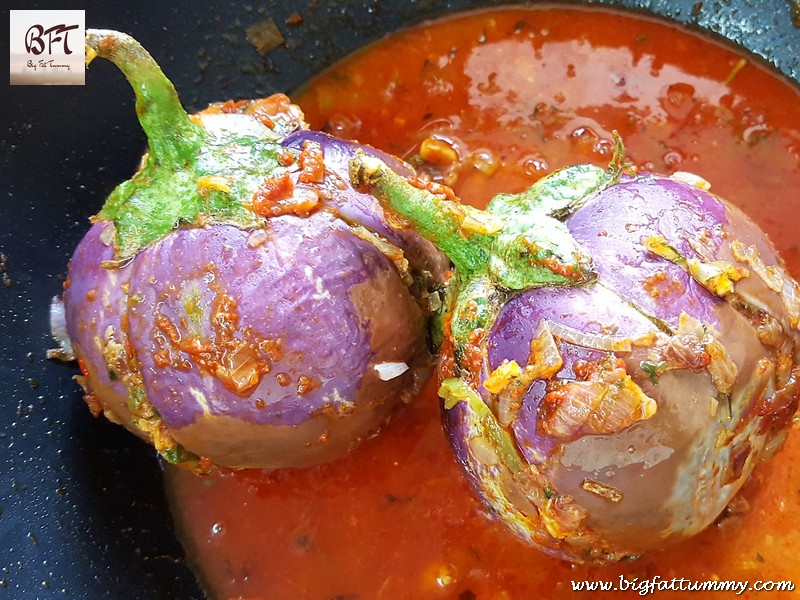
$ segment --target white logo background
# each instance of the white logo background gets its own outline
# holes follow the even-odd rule
[[[10,85],[33,85],[50,84],[83,85],[85,81],[85,10],[10,10]]]

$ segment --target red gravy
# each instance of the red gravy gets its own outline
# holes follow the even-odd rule
[[[421,169],[450,184],[465,201],[482,208],[494,193],[520,191],[551,170],[578,162],[609,163],[613,130],[619,131],[634,165],[659,172],[693,171],[711,182],[713,191],[740,206],[767,231],[797,278],[800,274],[797,240],[800,218],[800,92],[755,60],[688,31],[655,20],[606,10],[561,8],[491,10],[454,17],[399,33],[348,58],[314,79],[294,100],[301,105],[312,127],[371,144],[412,161],[424,139],[432,136],[459,153],[457,164]],[[648,554],[636,561],[602,569],[576,566],[545,556],[517,539],[488,515],[468,489],[441,430],[435,382],[416,401],[399,412],[381,434],[338,462],[304,470],[222,473],[202,478],[168,467],[167,484],[177,525],[192,563],[209,594],[214,598],[353,600],[428,598],[503,600],[572,597],[571,580],[667,579],[710,580],[792,580],[800,588],[800,432],[792,432],[781,454],[759,467],[741,494],[716,524],[686,543]]]

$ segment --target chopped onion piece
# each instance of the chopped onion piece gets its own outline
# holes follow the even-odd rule
[[[352,225],[350,229],[353,234],[365,241],[371,244],[394,264],[405,283],[409,284],[414,282],[409,270],[409,262],[405,257],[402,249],[396,246],[384,238],[372,232],[360,225]]]
[[[379,378],[383,381],[389,381],[401,375],[407,371],[410,367],[404,362],[387,362],[383,363],[380,363],[373,366],[374,370],[378,373]]]
[[[580,346],[592,349],[614,352],[630,352],[632,346],[630,338],[620,337],[583,332],[556,322],[548,320],[547,324],[555,337],[567,342]]]
[[[787,276],[781,267],[774,265],[766,265],[755,246],[751,245],[747,246],[743,243],[735,240],[731,244],[731,249],[736,259],[749,265],[756,274],[770,289],[780,295],[788,314],[791,328],[797,328],[800,320],[800,294],[797,283],[792,278]]]
[[[621,431],[634,423],[651,418],[658,411],[656,402],[644,393],[628,374],[621,358],[610,357],[592,364],[585,380],[561,380],[551,383],[539,407],[539,428],[542,433],[561,441],[570,441],[586,435],[609,435]]]
[[[730,394],[738,377],[738,367],[722,344],[715,340],[707,344],[706,349],[712,359],[706,369],[718,391],[725,394]]]
[[[530,371],[532,376],[548,379],[554,377],[563,366],[563,358],[558,349],[553,332],[549,325],[549,321],[543,319],[538,326],[530,345],[530,352],[526,371]]]
[[[66,323],[65,310],[63,300],[57,296],[52,298],[50,306],[50,322],[51,334],[60,346],[56,349],[51,349],[47,351],[47,357],[66,361],[76,360],[74,354],[70,339],[67,332]]]

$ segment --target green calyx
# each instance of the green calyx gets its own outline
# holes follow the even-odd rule
[[[271,129],[246,115],[205,115],[193,119],[183,108],[174,87],[154,60],[135,39],[121,32],[89,29],[86,33],[86,65],[96,57],[108,59],[121,70],[130,83],[136,96],[136,112],[148,141],[149,150],[136,173],[111,193],[98,216],[115,223],[115,258],[117,263],[124,263],[132,258],[142,249],[182,225],[232,224],[246,229],[258,226],[260,219],[247,205],[266,178],[277,176],[286,170],[279,160],[283,150],[278,142],[292,129],[277,127]]]
[[[495,197],[483,211],[462,204],[456,199],[399,176],[377,159],[365,156],[357,157],[351,165],[351,178],[355,185],[363,186],[377,198],[386,209],[406,219],[421,234],[449,256],[457,272],[449,294],[450,325],[457,366],[473,372],[477,366],[464,363],[470,346],[485,340],[503,305],[513,294],[538,287],[583,285],[595,280],[591,258],[569,232],[564,221],[594,195],[617,181],[623,170],[623,146],[616,136],[615,154],[607,169],[585,164],[559,170],[542,179],[521,194],[501,194]]]

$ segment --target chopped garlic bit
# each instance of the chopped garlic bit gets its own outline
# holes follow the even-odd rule
[[[661,235],[646,237],[642,242],[646,249],[654,254],[672,262],[683,269],[694,279],[709,291],[719,297],[723,297],[733,292],[735,282],[750,275],[748,271],[737,267],[727,261],[703,261],[693,258],[686,258]]]
[[[202,195],[211,191],[218,191],[226,194],[230,194],[230,179],[223,176],[204,175],[198,178],[197,183],[197,187],[200,194]]]
[[[619,503],[623,498],[623,493],[618,489],[598,481],[587,478],[582,481],[581,486],[582,489],[599,497],[610,501],[614,503]]]
[[[374,364],[373,368],[378,374],[379,378],[383,381],[389,381],[399,376],[408,371],[409,367],[405,362],[387,362],[383,363]]]
[[[711,185],[708,181],[693,173],[684,171],[676,171],[669,177],[672,179],[706,191],[710,189]]]
[[[509,384],[512,380],[520,376],[522,372],[520,367],[516,361],[512,361],[504,360],[502,364],[494,370],[484,382],[483,387],[488,391],[496,394],[502,392]]]

